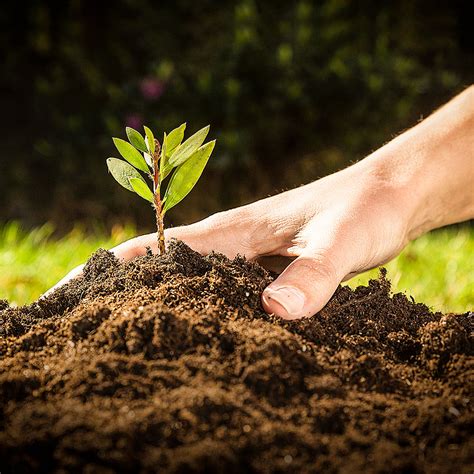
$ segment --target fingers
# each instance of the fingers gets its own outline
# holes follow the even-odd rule
[[[262,295],[262,303],[265,310],[269,313],[273,313],[285,319],[292,320],[312,316],[324,307],[334,293],[346,273],[338,264],[339,260],[334,251],[327,250],[320,252],[306,253],[300,256],[289,265],[278,278],[265,289]]]
[[[285,255],[285,250],[288,246],[288,241],[294,234],[292,220],[273,219],[269,218],[270,211],[278,206],[272,204],[272,197],[248,205],[215,214],[199,222],[187,226],[165,229],[165,238],[168,242],[172,238],[180,239],[194,250],[205,255],[215,251],[232,258],[238,254],[246,256],[250,260],[262,255]],[[124,260],[129,260],[145,254],[148,246],[156,254],[158,249],[156,232],[131,239],[111,249],[117,258]],[[50,290],[46,294],[67,282],[81,273],[82,267],[79,267],[71,272]]]
[[[110,250],[118,258],[124,260],[130,260],[138,256],[146,255],[147,247],[151,249],[153,253],[157,253],[158,249],[157,233],[148,234],[136,237],[122,243]],[[165,230],[165,238],[168,242],[172,237],[183,241],[192,248],[203,253],[209,253],[210,250],[206,244],[205,234],[202,228],[199,232],[197,228],[193,231],[195,224],[190,226],[186,226],[168,229]],[[209,250],[204,252],[201,250]]]
[[[215,214],[199,222],[185,226],[165,229],[165,237],[167,241],[173,238],[181,240],[201,254],[206,255],[214,251],[224,254],[231,258],[239,254],[243,255],[252,260],[260,251],[259,245],[252,236],[254,235],[253,230],[259,222],[261,216],[257,215],[253,218],[239,208]],[[150,247],[155,254],[157,250],[157,237],[155,233],[134,238],[117,246],[111,250],[117,257],[126,260],[146,254],[146,247]]]
[[[187,226],[165,229],[165,237],[168,242],[172,238],[182,240],[194,250],[205,255],[213,251],[219,252],[231,257],[240,254],[253,258],[255,252],[246,244],[250,241],[247,236],[250,226],[249,222],[244,220],[242,212],[239,208],[213,215],[199,222]],[[156,232],[130,239],[111,249],[112,253],[118,258],[126,261],[146,254],[147,246],[156,254],[158,248]],[[83,264],[70,272],[60,281],[40,297],[47,296],[56,289],[82,273]]]
[[[220,251],[212,245],[213,240],[209,232],[204,229],[199,230],[191,228],[191,226],[186,226],[168,229],[165,232],[165,239],[167,243],[173,238],[183,241],[194,250],[205,255],[213,250]],[[124,260],[130,260],[138,256],[145,255],[147,248],[150,248],[155,255],[158,251],[157,238],[157,233],[152,233],[130,239],[111,249],[117,258]]]

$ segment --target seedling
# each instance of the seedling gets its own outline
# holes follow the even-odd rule
[[[144,126],[145,136],[133,128],[127,127],[126,132],[129,142],[118,138],[113,138],[114,143],[120,154],[126,161],[115,158],[107,158],[107,165],[112,175],[119,184],[151,203],[155,210],[158,240],[158,249],[161,256],[165,251],[164,228],[164,219],[166,212],[183,200],[193,188],[199,179],[215,146],[215,139],[203,145],[209,131],[209,125],[203,128],[183,142],[186,123],[164,135],[162,144],[155,138],[153,133],[148,127]],[[161,196],[161,188],[163,181],[170,176],[164,196]],[[152,190],[148,185],[141,173],[145,174],[152,180]]]

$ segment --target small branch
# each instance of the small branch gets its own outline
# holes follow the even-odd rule
[[[160,158],[161,146],[160,142],[155,138],[155,149],[153,157],[153,171],[154,169],[153,178],[154,204],[156,215],[156,219],[158,243],[158,251],[159,255],[163,255],[165,251],[164,227],[162,211],[162,203],[160,194],[160,190],[161,180],[159,162]]]

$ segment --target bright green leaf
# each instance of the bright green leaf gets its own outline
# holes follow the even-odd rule
[[[161,151],[160,162],[160,171],[161,179],[164,179],[162,173],[167,164],[166,153],[167,155],[166,149],[167,151],[167,136],[165,132],[164,135]]]
[[[175,167],[180,165],[192,156],[197,149],[201,146],[205,139],[209,131],[210,126],[208,125],[202,129],[197,132],[180,145],[178,146],[169,160],[170,164]]]
[[[215,146],[215,139],[200,147],[193,155],[177,168],[170,181],[164,197],[165,202],[163,212],[166,212],[185,198],[195,185],[200,177]]]
[[[132,165],[136,168],[140,170],[145,172],[149,172],[147,165],[144,158],[138,150],[132,145],[126,141],[119,138],[113,138],[114,143],[117,149],[124,159],[125,159]]]
[[[152,192],[148,186],[142,179],[134,178],[129,178],[129,182],[133,189],[136,193],[137,194],[144,199],[152,203],[154,203],[154,196]]]
[[[163,181],[170,173],[173,169],[173,166],[170,165],[168,161],[164,166],[162,171],[160,173],[161,177],[161,181]]]
[[[144,179],[136,169],[128,163],[122,160],[115,158],[107,158],[107,165],[110,172],[117,182],[125,188],[130,191],[134,192],[134,190],[130,183],[129,179],[132,178],[140,179],[145,183]]]
[[[148,151],[143,136],[136,130],[130,127],[126,127],[126,133],[130,143],[136,148],[141,151],[143,152],[147,152]]]
[[[167,151],[166,152],[166,156],[169,157],[173,154],[174,150],[180,145],[184,137],[185,127],[186,129],[186,123],[183,124],[171,131],[167,137],[166,147]]]
[[[152,131],[146,126],[144,126],[144,128],[146,135],[146,146],[147,144],[149,154],[153,157],[155,149],[155,139]]]

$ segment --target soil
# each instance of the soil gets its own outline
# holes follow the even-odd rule
[[[83,276],[28,307],[14,308],[0,301],[0,472],[13,472],[111,472],[223,472],[422,473],[472,472],[474,468],[473,413],[470,403],[474,375],[473,313],[458,315],[434,313],[401,294],[392,295],[385,275],[354,291],[341,286],[325,309],[310,319],[289,323],[263,313],[259,293],[273,278],[263,268],[240,257],[230,260],[216,253],[204,258],[180,242],[174,242],[164,258],[149,254],[124,264],[103,249],[95,253],[86,265]]]

